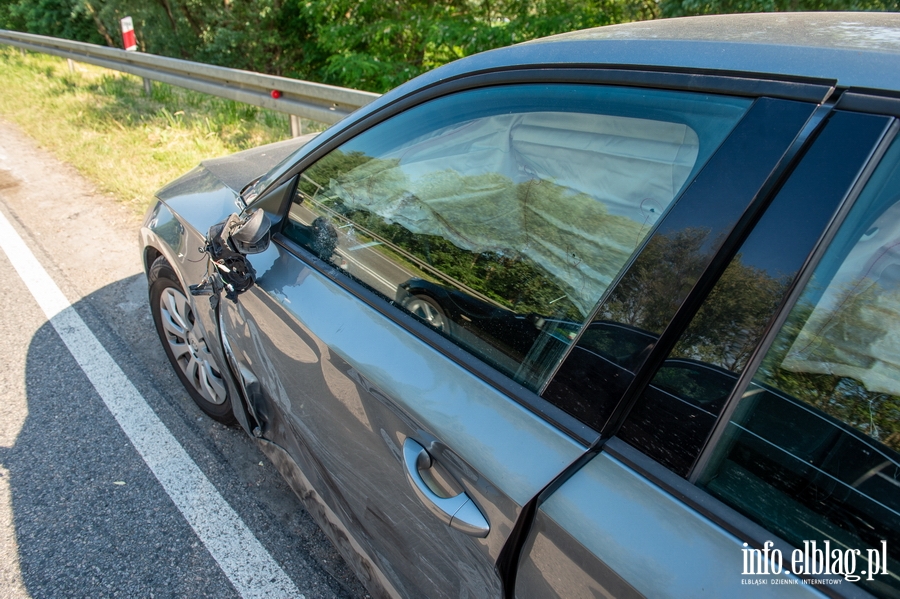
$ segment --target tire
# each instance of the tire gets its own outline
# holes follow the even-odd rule
[[[164,257],[160,256],[151,265],[148,278],[151,310],[156,329],[165,352],[178,377],[193,400],[202,411],[219,422],[230,424],[235,421],[228,389],[222,374],[223,370],[209,350],[201,327],[196,321],[191,305],[174,271]]]
[[[437,302],[429,296],[423,295],[413,295],[404,304],[405,309],[429,325],[442,332],[450,334],[450,322],[445,312]]]

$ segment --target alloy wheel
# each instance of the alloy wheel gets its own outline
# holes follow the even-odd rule
[[[177,364],[196,391],[208,402],[219,405],[225,402],[227,395],[225,383],[220,373],[215,367],[215,362],[195,320],[189,301],[178,289],[167,287],[160,296],[160,316],[166,339]]]

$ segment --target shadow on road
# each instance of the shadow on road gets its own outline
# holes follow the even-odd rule
[[[24,376],[28,414],[11,447],[0,447],[0,465],[7,470],[16,547],[22,580],[31,597],[233,597],[237,594],[131,444],[49,322],[42,323],[28,343]],[[363,597],[365,592],[275,471],[243,432],[208,420],[188,400],[165,357],[152,324],[146,299],[147,285],[141,273],[103,288],[75,304],[75,309],[183,446],[301,589],[316,589],[308,597]]]

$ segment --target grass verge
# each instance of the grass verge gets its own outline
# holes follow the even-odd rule
[[[139,212],[146,209],[155,191],[164,184],[194,167],[199,161],[287,138],[291,129],[287,115],[155,82],[150,96],[144,95],[141,78],[77,62],[72,73],[65,59],[34,53],[21,54],[17,49],[0,45],[0,116],[16,124],[59,158],[71,164],[100,187]],[[316,124],[304,121],[305,130],[316,130]]]

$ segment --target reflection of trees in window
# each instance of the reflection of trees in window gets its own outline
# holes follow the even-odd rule
[[[849,425],[891,448],[900,451],[900,394],[895,389],[900,386],[900,365],[895,360],[898,347],[890,347],[895,333],[890,325],[897,322],[897,308],[900,304],[900,293],[887,291],[874,284],[860,292],[857,284],[853,284],[833,302],[837,309],[817,312],[810,298],[817,296],[814,284],[807,288],[802,299],[794,308],[759,370],[756,378],[794,397]]]
[[[738,372],[744,367],[789,284],[790,277],[774,278],[764,270],[744,264],[738,254],[726,269],[672,352],[669,357],[691,358]],[[707,238],[707,230],[686,229],[671,235],[660,235],[651,239],[635,266],[625,276],[601,311],[601,318],[620,322],[659,334],[669,322],[707,260],[703,248]]]
[[[315,197],[325,188],[331,180],[372,159],[362,152],[351,152],[347,153],[337,150],[330,153],[317,162],[301,176],[298,186],[298,193],[310,197]]]
[[[423,211],[421,198],[405,193],[409,181],[398,168],[399,161],[378,159],[330,181],[328,198],[322,202],[343,217],[407,252],[422,259],[436,270],[499,303],[520,312],[545,312],[552,301],[557,299],[556,314],[572,312],[571,302],[565,301],[565,293],[524,256],[514,252],[492,251],[474,252],[459,248],[442,236],[417,233],[391,221],[402,218],[406,222],[419,220],[422,228],[446,228],[462,239],[482,239],[490,237],[491,228],[484,215],[458,213],[451,204],[445,204],[439,214],[437,210]],[[470,195],[487,194],[482,203],[491,203],[490,194],[498,189],[507,191],[512,184],[507,178],[492,174],[464,177],[450,171],[430,173],[425,190],[429,195],[459,197],[461,191]],[[374,200],[370,203],[384,215],[361,208],[349,208],[344,200],[351,195],[360,196],[360,186],[364,187],[364,198]],[[439,225],[433,226],[427,221],[438,221]],[[367,203],[356,201],[356,205]]]
[[[426,261],[435,269],[499,303],[521,313],[532,312],[582,321],[646,233],[645,227],[625,217],[610,215],[600,200],[545,180],[530,179],[517,183],[499,173],[464,175],[452,170],[431,171],[410,179],[396,159],[371,159],[358,152],[344,153],[338,149],[321,160],[302,176],[299,192],[315,198],[323,205],[402,250]]]
[[[409,253],[421,258],[436,270],[499,303],[519,313],[536,313],[580,320],[584,318],[568,299],[565,292],[526,256],[516,253],[488,252],[473,252],[461,249],[439,236],[412,233],[400,225],[387,223],[379,216],[363,210],[347,210],[338,204],[331,207],[348,219]],[[447,280],[437,281],[446,284]]]
[[[649,242],[635,264],[626,274],[602,309],[599,318],[616,321],[660,334],[686,295],[706,261],[702,247],[707,238],[708,230],[686,229],[670,235],[655,235]]]
[[[739,254],[730,263],[672,352],[673,357],[684,357],[697,359],[738,373],[742,371],[762,336],[772,316],[787,290],[791,277],[774,278],[764,270],[744,264]]]

